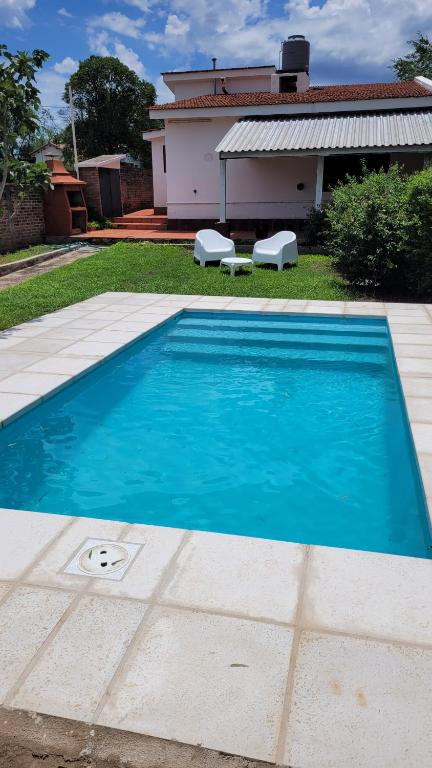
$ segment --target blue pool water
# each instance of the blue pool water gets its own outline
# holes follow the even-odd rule
[[[423,496],[385,320],[377,319],[213,313],[185,313],[0,431],[0,506],[129,521],[428,557],[430,541]]]

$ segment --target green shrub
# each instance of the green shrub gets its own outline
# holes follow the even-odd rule
[[[90,220],[88,222],[88,226],[92,228],[92,229],[101,230],[114,228],[114,224],[111,220],[104,217],[101,217],[96,219]]]
[[[325,210],[329,223],[329,244],[334,260],[335,267],[353,288],[374,292],[379,289],[393,292],[399,290],[403,282],[406,229],[406,180],[399,167],[394,164],[387,172],[383,170],[368,173],[359,181],[351,177],[334,189],[331,202]]]
[[[432,166],[407,178],[406,185],[406,284],[410,294],[417,297],[424,297],[431,301],[432,295]]]
[[[304,232],[304,236],[305,244],[310,245],[316,245],[322,247],[326,246],[329,234],[329,224],[326,207],[316,208],[314,207],[309,209],[305,223]]]

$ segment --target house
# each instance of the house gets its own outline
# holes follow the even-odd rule
[[[34,158],[35,162],[46,162],[52,160],[56,160],[63,161],[63,153],[64,145],[60,144],[56,144],[49,142],[39,147],[31,153]]]
[[[301,36],[293,36],[282,44],[280,66],[259,66],[163,73],[163,79],[174,95],[174,102],[151,107],[149,117],[164,121],[164,129],[145,133],[144,139],[151,142],[155,213],[167,213],[167,228],[191,229],[228,221],[237,229],[250,229],[260,221],[279,228],[301,224],[310,209],[329,199],[329,188],[348,172],[358,169],[362,155],[370,167],[381,167],[397,161],[412,171],[422,168],[432,150],[432,81],[420,76],[408,82],[313,86],[309,77],[309,43]]]
[[[92,217],[103,217],[107,218],[120,217],[131,212],[151,206],[153,202],[153,190],[151,170],[143,168],[141,162],[135,159],[125,152],[111,155],[102,155],[82,161],[78,164],[80,179],[86,182],[85,197],[87,206]]]

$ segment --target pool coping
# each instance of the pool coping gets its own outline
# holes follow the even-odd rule
[[[23,511],[0,510],[0,523],[9,542],[1,540],[0,577],[0,623],[4,611],[14,610],[19,624],[20,613],[12,604],[25,592],[27,609],[37,612],[40,599],[62,603],[52,610],[57,618],[37,646],[31,648],[0,700],[1,705],[84,721],[216,750],[274,764],[315,768],[317,756],[307,730],[308,713],[314,709],[303,678],[315,669],[315,651],[339,661],[340,653],[363,654],[365,683],[357,685],[354,702],[344,700],[344,687],[338,680],[320,693],[319,719],[332,710],[339,729],[363,728],[370,679],[378,653],[401,653],[401,660],[411,653],[431,686],[432,633],[431,560],[185,531]],[[432,496],[432,305],[364,302],[336,302],[108,292],[0,333],[0,427],[6,424],[183,311],[192,310],[387,318],[429,510]],[[202,731],[175,707],[169,687],[158,693],[169,698],[174,709],[166,724],[151,724],[151,716],[140,716],[134,673],[140,681],[139,665],[149,664],[142,648],[149,642],[148,656],[164,654],[166,666],[173,663],[170,646],[154,650],[158,635],[174,631],[187,639],[190,623],[207,638],[218,638],[217,647],[237,648],[241,656],[256,642],[260,653],[247,664],[233,663],[232,668],[250,667],[263,701],[257,702],[247,685],[232,714],[234,736],[222,722],[201,724]],[[91,643],[85,617],[100,604],[109,607],[113,601],[131,624],[120,650],[109,648],[112,670],[108,680],[103,680],[94,709],[79,701],[72,710],[48,684],[42,694],[40,680],[47,674],[51,680],[57,651],[65,643],[64,628],[77,615],[81,633],[69,653],[81,642]],[[83,539],[93,536],[111,540],[140,540],[145,549],[123,581],[110,583],[64,575],[62,569]],[[335,737],[320,754],[320,767],[350,768],[381,766],[371,752],[378,744],[359,744],[355,753],[349,754],[341,736]],[[203,660],[202,685],[195,689],[193,680],[180,679],[188,695],[217,698],[210,668]],[[379,703],[389,727],[397,720],[399,736],[389,732],[387,741],[409,740],[402,721],[392,709],[397,693]],[[432,752],[432,735],[426,743],[417,738],[409,743],[417,766],[427,765]],[[269,689],[258,657],[268,652],[269,677],[274,673],[273,690]],[[218,558],[234,575],[229,589],[215,565]],[[237,695],[229,677],[222,679],[220,694]],[[90,646],[89,661],[101,676],[98,658]],[[252,582],[245,584],[244,570],[249,562]],[[391,674],[384,673],[383,688],[391,684]],[[399,765],[393,754],[387,764]],[[152,574],[145,570],[154,559]],[[376,594],[369,595],[373,581]],[[343,700],[344,713],[337,710]]]

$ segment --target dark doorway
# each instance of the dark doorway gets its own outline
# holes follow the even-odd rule
[[[113,169],[107,169],[99,168],[100,189],[102,210],[102,214],[107,218],[122,216],[122,211],[120,185],[120,171]]]
[[[345,182],[347,175],[356,177],[358,180],[363,176],[363,167],[370,171],[378,171],[382,168],[387,171],[390,164],[390,154],[372,153],[367,155],[338,155],[325,157],[324,166],[323,191],[329,191],[336,186],[338,182]]]

